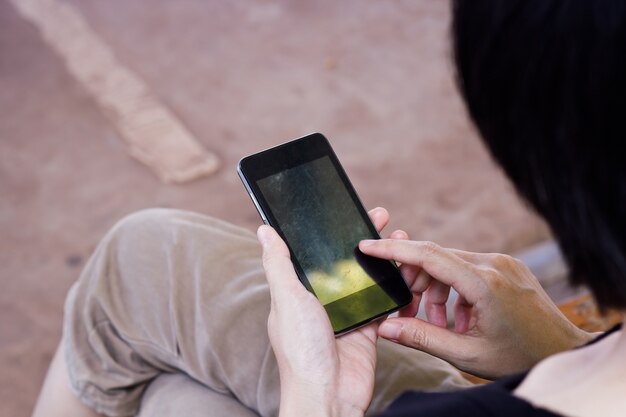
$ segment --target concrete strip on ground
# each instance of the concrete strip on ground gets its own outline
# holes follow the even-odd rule
[[[167,183],[182,183],[215,172],[219,165],[218,158],[203,147],[173,113],[158,100],[143,81],[116,58],[112,50],[91,28],[79,11],[61,0],[9,0],[18,12],[40,30],[44,39],[63,59],[69,71],[91,95],[128,144],[131,155],[152,169],[161,180]]]

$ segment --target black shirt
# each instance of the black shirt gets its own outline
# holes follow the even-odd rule
[[[489,416],[498,417],[504,416],[511,417],[564,417],[561,415],[535,406],[523,399],[513,395],[513,391],[519,386],[528,374],[528,372],[516,375],[485,385],[449,393],[438,393],[406,392],[395,400],[386,411],[378,417],[444,417],[451,416],[458,417]],[[593,344],[621,328],[621,325],[617,325],[588,344]]]

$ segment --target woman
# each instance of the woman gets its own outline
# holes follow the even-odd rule
[[[297,280],[285,245],[271,228],[262,225],[258,232],[271,299],[270,304],[258,265],[259,250],[245,231],[190,213],[154,211],[127,218],[106,236],[68,297],[63,340],[45,383],[35,415],[93,415],[94,410],[110,415],[207,414],[251,415],[247,407],[262,415],[359,415],[382,412],[386,416],[417,415],[626,416],[626,337],[619,326],[598,339],[577,329],[561,315],[523,264],[505,255],[472,253],[440,247],[432,243],[410,241],[404,232],[396,231],[386,240],[361,242],[362,252],[401,262],[401,269],[414,294],[414,302],[397,317],[369,325],[336,339],[321,305]],[[460,87],[471,116],[491,152],[522,195],[547,220],[560,244],[571,269],[572,283],[588,285],[600,307],[626,311],[626,168],[618,145],[624,131],[622,113],[626,107],[626,2],[570,0],[453,0],[453,40]],[[530,370],[483,387],[459,389],[466,385],[451,367],[419,351],[430,353],[470,372],[493,378]],[[445,305],[450,287],[460,294],[454,309],[455,329],[447,330]],[[379,208],[370,214],[380,230],[388,220],[388,214]],[[275,356],[267,348],[262,323],[269,309],[268,334]],[[413,317],[423,297],[429,322]],[[447,392],[431,393],[402,391],[437,388]]]

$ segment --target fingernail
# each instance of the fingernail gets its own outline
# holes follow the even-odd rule
[[[379,328],[378,332],[380,336],[385,338],[397,341],[399,339],[402,327],[402,324],[395,321],[391,321],[387,320],[382,323]]]
[[[375,242],[375,240],[362,240],[359,244],[360,247],[362,248],[370,246],[374,244]]]
[[[262,246],[265,246],[267,242],[268,242],[270,237],[268,227],[264,225],[262,225],[258,228],[257,233],[257,237]]]

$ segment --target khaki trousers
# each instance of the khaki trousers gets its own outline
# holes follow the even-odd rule
[[[64,335],[65,355],[73,391],[85,403],[97,411],[110,416],[277,416],[279,402],[279,381],[276,362],[267,337],[266,326],[270,298],[262,267],[260,246],[251,232],[200,214],[168,209],[151,209],[132,214],[115,225],[102,240],[67,297],[65,308]],[[369,414],[377,413],[404,390],[454,390],[470,385],[452,366],[427,354],[380,340],[375,392]]]

